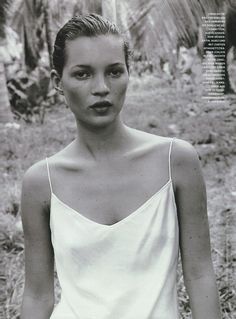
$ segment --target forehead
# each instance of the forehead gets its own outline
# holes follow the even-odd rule
[[[120,62],[121,63],[125,63],[123,40],[120,36],[116,35],[101,35],[97,36],[89,37],[85,36],[79,37],[73,40],[66,41],[66,57],[65,66],[70,68],[76,65],[91,65],[91,66],[112,64]]]

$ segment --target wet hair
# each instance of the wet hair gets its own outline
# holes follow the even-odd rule
[[[67,22],[58,32],[56,37],[52,59],[54,68],[57,72],[60,77],[62,76],[63,70],[65,64],[66,56],[66,41],[75,39],[81,36],[93,37],[101,35],[105,35],[110,34],[119,36],[123,38],[123,44],[125,59],[126,66],[129,73],[129,65],[130,53],[129,44],[124,37],[116,25],[103,17],[97,14],[89,14],[87,15],[79,15],[74,17]]]

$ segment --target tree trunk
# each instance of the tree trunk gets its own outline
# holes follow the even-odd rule
[[[24,4],[24,42],[25,60],[25,64],[29,69],[29,71],[34,70],[37,65],[39,57],[39,51],[37,47],[36,40],[36,16],[34,6],[34,2],[29,0],[25,0],[23,6]]]
[[[45,26],[45,30],[47,45],[49,57],[50,68],[52,69],[53,67],[52,59],[53,47],[52,42],[53,44],[52,37],[52,21],[51,14],[50,5],[48,0],[45,0],[44,3],[44,12]]]
[[[13,120],[13,115],[10,108],[10,104],[9,99],[8,92],[6,84],[5,70],[4,63],[0,61],[0,123],[5,123],[14,121]]]
[[[117,22],[117,15],[116,4],[116,0],[102,0],[102,15],[109,20],[115,23]]]

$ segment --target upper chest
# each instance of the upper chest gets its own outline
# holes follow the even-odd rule
[[[156,156],[155,152],[149,152],[138,156],[117,158],[112,161],[107,161],[94,165],[87,165],[81,166],[79,170],[72,166],[63,169],[59,166],[51,166],[50,170],[53,190],[53,193],[65,204],[86,217],[98,223],[110,225],[125,218],[137,209],[166,184],[169,178],[168,171],[168,161],[163,161],[163,156]]]

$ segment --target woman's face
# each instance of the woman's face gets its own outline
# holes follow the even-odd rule
[[[60,82],[61,87],[68,105],[79,123],[88,126],[105,126],[111,123],[117,119],[123,105],[128,84],[129,77],[126,65],[122,38],[115,35],[101,35],[96,37],[79,37],[66,43],[66,57],[62,75]]]

